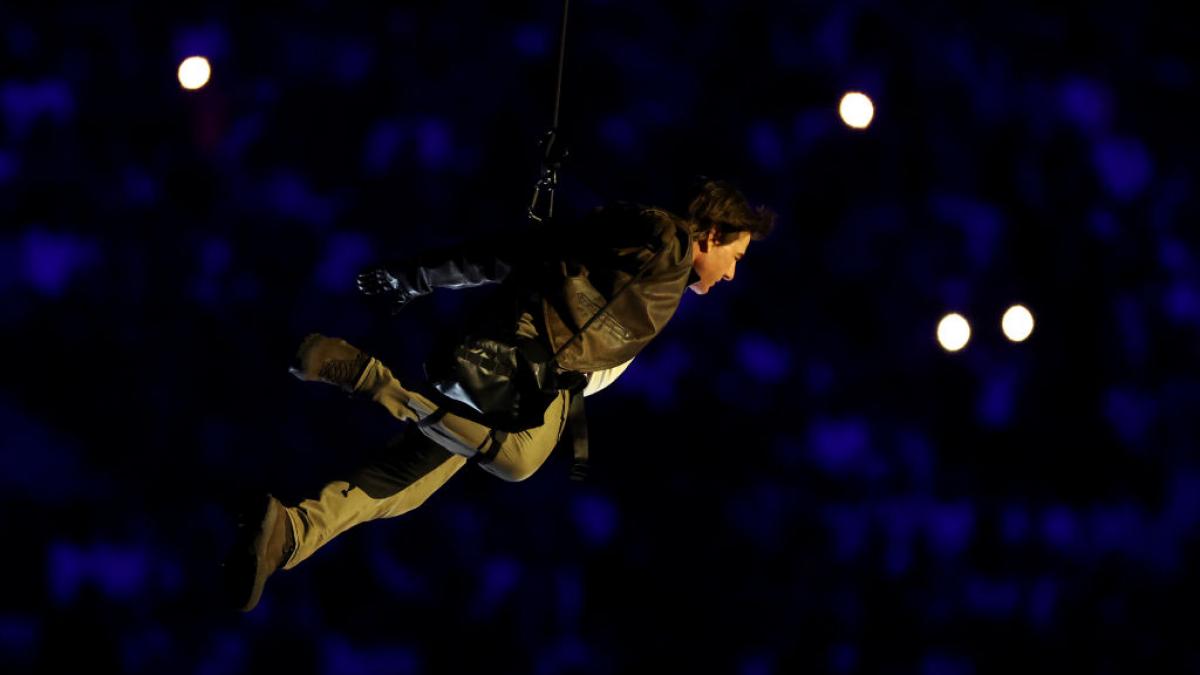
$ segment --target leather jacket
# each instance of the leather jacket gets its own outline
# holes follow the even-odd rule
[[[542,296],[542,316],[546,338],[560,368],[567,371],[590,372],[614,367],[632,359],[662,330],[676,310],[690,279],[693,252],[689,223],[663,210],[632,205],[621,205],[598,210],[583,222],[583,240],[558,261],[554,270],[546,279],[546,291]],[[577,337],[576,333],[603,309],[598,318]]]
[[[502,282],[507,290],[492,312],[449,349],[442,349],[426,365],[426,372],[439,392],[485,414],[485,421],[497,428],[514,430],[538,424],[556,389],[581,390],[585,381],[581,374],[614,367],[634,358],[663,328],[673,315],[693,275],[692,229],[688,221],[659,208],[620,203],[598,209],[573,226],[560,224],[533,239],[510,236],[511,245],[495,241],[446,249],[384,267],[396,280],[397,293],[405,302],[428,294],[437,288],[465,288]],[[492,413],[503,408],[512,408],[506,422]]]

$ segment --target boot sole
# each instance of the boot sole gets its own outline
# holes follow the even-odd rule
[[[235,541],[224,566],[227,601],[231,608],[244,612],[250,611],[258,604],[267,578],[274,570],[267,569],[263,563],[268,545],[280,512],[281,504],[269,494],[255,499],[243,513]]]
[[[324,338],[325,336],[319,333],[311,333],[302,340],[295,353],[292,364],[289,368],[289,372],[303,381],[315,381],[315,374],[310,375],[307,371],[305,362],[307,354],[311,351],[315,344]]]
[[[362,379],[372,357],[367,353],[340,338],[326,336],[319,333],[311,333],[303,339],[297,350],[289,372],[299,380],[307,382],[320,382],[334,386],[351,395],[356,392],[358,384]],[[349,361],[353,362],[359,369],[350,377],[340,377],[325,369],[332,365],[340,365]],[[328,353],[320,361],[310,358],[313,350],[319,348],[323,341],[331,343],[332,347],[327,348]]]

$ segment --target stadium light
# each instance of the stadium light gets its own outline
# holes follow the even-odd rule
[[[1014,305],[1007,310],[1002,318],[1002,329],[1007,338],[1014,342],[1022,342],[1030,336],[1034,327],[1034,319],[1030,311],[1022,305]]]
[[[961,314],[951,313],[942,318],[937,327],[937,340],[946,351],[956,352],[964,348],[970,340],[971,332],[969,323]]]
[[[201,56],[193,56],[185,59],[178,68],[178,79],[183,88],[189,90],[198,90],[207,84],[211,75],[211,68],[207,59]]]
[[[874,106],[870,98],[861,92],[848,92],[842,97],[839,108],[840,115],[844,123],[848,126],[855,129],[866,129],[870,124],[874,115]]]

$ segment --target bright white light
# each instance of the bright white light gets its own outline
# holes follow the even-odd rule
[[[178,69],[178,78],[182,87],[189,90],[195,90],[204,86],[209,80],[211,73],[211,68],[207,59],[201,56],[193,56],[183,60]]]
[[[1005,312],[1002,319],[1002,328],[1005,334],[1011,341],[1020,342],[1028,338],[1032,332],[1034,325],[1034,319],[1030,311],[1022,305],[1014,305]]]
[[[856,129],[865,129],[870,125],[874,114],[874,107],[871,99],[861,92],[850,92],[845,94],[841,100],[839,110],[840,115],[845,124]]]
[[[951,352],[959,351],[969,342],[971,331],[968,321],[962,316],[956,313],[951,313],[942,318],[937,327],[937,337],[939,342],[944,349]]]

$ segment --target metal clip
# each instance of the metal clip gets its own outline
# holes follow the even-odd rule
[[[531,220],[537,223],[553,218],[554,200],[554,192],[558,184],[558,171],[569,152],[565,146],[557,143],[558,138],[557,129],[551,128],[544,133],[538,142],[538,146],[542,151],[541,174],[535,186],[528,210],[528,215]]]

